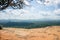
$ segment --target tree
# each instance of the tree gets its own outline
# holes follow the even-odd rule
[[[13,9],[23,9],[23,8],[25,5],[28,6],[26,3],[26,2],[30,2],[34,0],[13,0],[10,5]]]
[[[24,4],[23,1],[24,0],[13,0],[10,5],[13,9],[22,9]]]
[[[25,4],[26,6],[25,2],[26,0],[4,0],[0,0],[0,10],[2,10],[8,7],[9,6],[10,6],[14,9],[22,9]],[[29,1],[34,1],[32,0],[27,0],[27,1],[31,2]]]
[[[11,0],[0,0],[0,10],[2,10],[9,6]]]

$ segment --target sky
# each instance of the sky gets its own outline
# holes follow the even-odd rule
[[[35,19],[33,20],[44,19],[49,19],[56,20],[60,20],[60,0],[34,0],[30,2],[29,1],[31,0],[24,0],[24,3],[28,6],[26,6],[22,9],[13,9],[10,7],[7,8],[7,9],[0,11],[0,20],[3,19],[15,19],[24,20],[28,20],[33,19],[31,20]]]

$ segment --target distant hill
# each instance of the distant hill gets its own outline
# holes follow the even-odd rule
[[[59,26],[60,26],[60,20],[50,20],[38,21],[29,21],[31,20],[27,21],[19,21],[15,20],[15,21],[10,20],[12,21],[6,20],[0,20],[0,25],[3,25],[5,27],[13,27],[26,28],[37,28],[49,26],[56,26],[54,25]]]

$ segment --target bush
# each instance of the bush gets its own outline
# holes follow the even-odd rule
[[[2,27],[0,24],[0,29],[1,31]]]

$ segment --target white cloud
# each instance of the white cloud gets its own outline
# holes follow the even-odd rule
[[[60,16],[60,9],[56,9],[58,10],[54,10],[54,14],[58,16]]]
[[[53,19],[60,19],[60,15],[59,17],[60,13],[60,9],[59,9],[52,11],[46,11],[40,10],[40,11],[35,13],[35,12],[37,9],[33,6],[32,6],[28,9],[14,9],[16,10],[12,9],[7,9],[3,11],[0,11],[0,19],[21,19],[25,20],[30,19],[40,19],[45,18],[50,19],[48,18]],[[60,1],[56,0],[47,0],[43,3],[48,6],[53,5],[57,5]],[[27,2],[24,2],[28,5],[31,5]],[[39,1],[35,0],[39,3],[41,2]],[[32,13],[32,11],[33,11],[33,12]]]
[[[56,15],[59,14],[60,14],[60,9],[58,10],[52,11],[54,12],[48,11],[39,11],[37,15],[37,13],[32,13],[28,10],[22,10],[24,9],[20,10],[8,10],[10,11],[6,10],[4,11],[6,12],[0,12],[0,19],[21,19],[25,20],[30,19],[41,19],[45,18],[50,19],[48,18],[53,19],[60,19],[59,16],[60,18],[60,16]],[[22,14],[21,15],[21,13],[22,13]]]
[[[51,0],[45,0],[44,4],[47,6],[52,5],[53,1]]]
[[[30,5],[30,3],[26,0],[24,0],[24,2],[26,5]]]
[[[40,11],[40,13],[39,11],[40,15],[45,16],[52,16],[51,13],[52,12],[46,11]]]
[[[51,5],[52,4],[52,0],[41,0],[43,1],[39,0],[36,0],[37,3],[47,5]]]
[[[47,5],[45,6],[56,5],[59,3],[60,3],[60,0],[45,0],[39,1],[41,0],[36,0],[37,3]]]
[[[60,0],[55,0],[53,1],[55,5],[56,4],[60,3]]]
[[[43,11],[37,14],[31,13],[25,14],[27,13],[25,13],[21,15],[8,14],[3,14],[5,13],[2,14],[1,12],[0,16],[1,18],[0,19],[21,19],[25,20],[30,19],[41,19],[45,18],[50,19],[48,18],[55,19],[59,19],[59,17],[55,15],[52,15],[52,14],[48,12],[43,12]],[[18,14],[17,12],[16,14]]]
[[[29,13],[29,11],[27,10],[22,10],[23,13]]]
[[[43,4],[40,0],[36,0],[37,3],[42,4]]]

